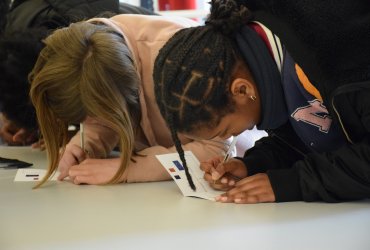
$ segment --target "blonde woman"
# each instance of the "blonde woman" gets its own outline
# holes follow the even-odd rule
[[[45,39],[45,45],[30,76],[31,88],[30,93],[31,99],[36,109],[40,129],[45,141],[49,162],[48,173],[36,187],[41,186],[60,167],[59,181],[68,177],[76,184],[97,184],[170,180],[170,177],[156,159],[154,155],[176,152],[170,133],[160,113],[155,100],[152,76],[153,64],[158,51],[175,32],[182,28],[197,25],[193,21],[182,18],[134,15],[119,15],[109,19],[100,18],[73,24],[66,28],[59,29]],[[180,136],[181,143],[186,150],[191,150],[202,161],[225,152],[225,141],[193,140]],[[84,122],[84,139],[85,151],[81,147],[81,140],[79,132],[68,142],[67,129],[69,124],[76,124]],[[109,158],[110,152],[118,145],[121,153],[119,158]]]

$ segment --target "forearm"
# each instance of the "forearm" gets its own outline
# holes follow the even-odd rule
[[[158,181],[169,180],[172,178],[170,176],[155,156],[160,154],[177,153],[175,146],[167,148],[162,146],[152,146],[137,153],[140,155],[132,156],[133,160],[128,167],[123,177],[123,182],[139,182]],[[225,154],[227,142],[223,141],[217,141],[219,142],[203,140],[205,141],[194,141],[184,144],[183,147],[184,151],[191,150],[195,155],[199,161],[204,161],[215,156],[221,155]]]
[[[106,158],[117,144],[119,140],[119,136],[111,129],[100,122],[92,118],[88,118],[84,123],[84,142],[85,148],[91,158]],[[73,144],[81,146],[81,136],[79,131],[70,141],[69,144]]]
[[[268,174],[276,196],[277,201],[291,201],[295,200],[337,202],[342,201],[370,198],[370,145],[364,142],[353,145],[346,146],[332,152],[317,154],[310,154],[303,160],[297,161],[291,169],[283,170],[269,170]]]
[[[273,131],[269,131],[269,136],[262,138],[255,143],[255,146],[250,149],[245,153],[244,157],[240,158],[244,163],[248,170],[248,175],[252,175],[258,173],[264,173],[268,170],[273,169],[283,169],[290,168],[295,162],[304,158],[308,150],[294,132],[289,123],[288,123]]]

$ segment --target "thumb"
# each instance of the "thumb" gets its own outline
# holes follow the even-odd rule
[[[216,181],[217,180],[219,179],[227,172],[226,167],[224,163],[221,163],[217,165],[216,169],[212,168],[211,173],[212,179]]]
[[[62,171],[64,172],[60,172],[58,177],[56,178],[60,181],[61,181],[65,179],[68,175],[68,171]]]
[[[23,128],[19,129],[13,136],[13,141],[16,142],[23,142],[25,139],[26,134],[26,130]]]

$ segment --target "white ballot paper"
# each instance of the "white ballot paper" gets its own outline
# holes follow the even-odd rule
[[[178,153],[165,154],[161,155],[156,155],[157,158],[171,176],[180,189],[184,196],[193,197],[197,197],[205,199],[214,201],[216,197],[225,192],[222,191],[217,191],[210,187],[207,181],[203,179],[204,173],[200,168],[200,164],[198,160],[195,156],[191,151],[185,151],[185,157],[188,168],[191,175],[194,183],[196,187],[196,191],[192,190],[188,183],[183,165]]]
[[[44,169],[23,168],[22,168],[20,169],[18,169],[14,180],[15,182],[20,181],[39,181],[45,176],[47,171]],[[58,177],[59,173],[57,173],[51,177],[50,180],[54,181],[57,180],[57,175]]]

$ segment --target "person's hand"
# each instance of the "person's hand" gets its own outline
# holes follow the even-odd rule
[[[39,150],[43,151],[47,148],[46,147],[44,139],[40,138],[42,139],[40,139],[32,144],[31,147],[35,149],[41,149]]]
[[[205,172],[204,179],[209,183],[211,187],[217,190],[228,190],[234,186],[237,181],[247,176],[247,171],[246,167],[242,161],[238,159],[232,158],[225,163],[223,163],[223,157],[216,157],[200,164],[200,168]]]
[[[3,140],[5,142],[10,146],[17,146],[28,145],[33,143],[38,140],[37,135],[38,135],[37,130],[30,130],[25,128],[21,128],[17,126],[14,122],[8,119],[7,119],[2,113],[1,118],[2,125],[0,129],[0,136]]]
[[[87,159],[77,165],[70,167],[69,172],[69,177],[71,181],[75,184],[91,184],[93,185],[104,184],[110,181],[119,169],[120,165],[120,158],[112,158],[110,159]]]
[[[67,145],[65,150],[59,162],[58,171],[59,169],[60,175],[58,176],[58,180],[62,180],[68,176],[69,176],[69,171],[72,166],[77,165],[84,161],[87,157],[86,153],[84,152],[80,146],[71,143]]]
[[[235,187],[230,190],[224,194],[220,195],[221,196],[216,197],[216,201],[223,202],[231,202],[243,204],[249,204],[265,202],[275,202],[275,195],[272,188],[270,181],[266,173],[260,173],[255,175],[247,177],[240,181],[236,183]]]

